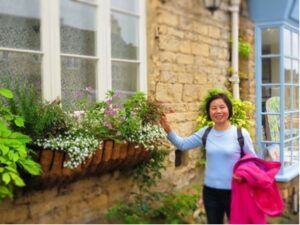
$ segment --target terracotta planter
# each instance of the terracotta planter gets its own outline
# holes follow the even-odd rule
[[[50,150],[41,150],[39,156],[39,161],[41,166],[42,172],[41,176],[43,180],[44,179],[46,179],[50,176],[49,175],[51,168],[52,163],[54,156],[54,151]]]
[[[96,173],[97,169],[100,164],[102,160],[103,151],[103,147],[101,146],[99,146],[99,147],[96,151],[92,157],[92,161],[90,167],[88,169],[89,174],[93,174]]]
[[[115,170],[118,170],[131,167],[139,163],[143,163],[150,159],[151,153],[145,150],[143,146],[138,145],[134,143],[118,143],[111,140],[105,140],[102,144],[95,152],[92,157],[88,159],[83,163],[74,169],[70,169],[63,166],[65,161],[69,160],[68,154],[62,151],[56,150],[43,150],[39,151],[39,161],[41,165],[43,172],[41,176],[41,183],[46,186],[52,186],[52,184],[56,184],[68,182],[80,177],[87,175],[94,174],[101,174]]]
[[[112,167],[111,163],[113,151],[114,146],[114,142],[111,140],[105,140],[104,143],[103,153],[103,157],[102,160],[97,169],[97,173],[101,173],[101,174],[105,172],[110,171],[111,166]]]
[[[54,155],[52,162],[51,167],[49,174],[49,182],[54,183],[54,182],[58,182],[60,180],[59,178],[61,177],[64,159],[64,152],[62,151],[53,151]]]
[[[127,155],[128,143],[116,143],[115,141],[112,157],[112,161],[111,163],[112,165],[110,169],[112,170],[116,169],[120,169],[122,166],[122,164],[125,159]]]

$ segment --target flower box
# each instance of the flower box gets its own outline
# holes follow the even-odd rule
[[[41,165],[43,171],[39,183],[44,186],[55,185],[62,183],[69,182],[79,177],[90,175],[99,175],[104,173],[113,171],[132,167],[140,163],[147,162],[150,158],[150,151],[147,151],[143,146],[132,143],[118,143],[114,141],[110,140],[106,140],[95,152],[92,157],[88,158],[85,162],[74,169],[70,169],[64,166],[64,162],[68,160],[68,155],[64,151],[56,150],[55,151],[51,150],[44,149],[39,151],[39,162]]]

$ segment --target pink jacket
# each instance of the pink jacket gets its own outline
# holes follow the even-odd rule
[[[284,208],[283,201],[277,185],[274,179],[276,174],[279,170],[281,165],[280,162],[269,162],[251,155],[247,154],[236,163],[233,171],[235,175],[243,178],[243,182],[239,182],[233,179],[232,184],[231,209],[230,218],[229,222],[232,224],[266,224],[266,215],[273,216],[278,216],[283,212]]]

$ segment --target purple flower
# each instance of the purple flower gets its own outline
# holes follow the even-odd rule
[[[125,96],[120,92],[115,92],[114,96],[113,97],[117,98],[121,98]]]
[[[112,99],[109,99],[105,102],[108,104],[112,104]]]
[[[116,115],[117,112],[115,110],[111,109],[107,109],[105,110],[105,114],[106,114],[110,116]]]

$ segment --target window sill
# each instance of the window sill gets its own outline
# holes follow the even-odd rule
[[[284,168],[284,173],[280,174],[277,174],[275,178],[277,182],[288,182],[290,181],[297,176],[299,176],[299,163],[296,164],[291,166],[287,168]]]

